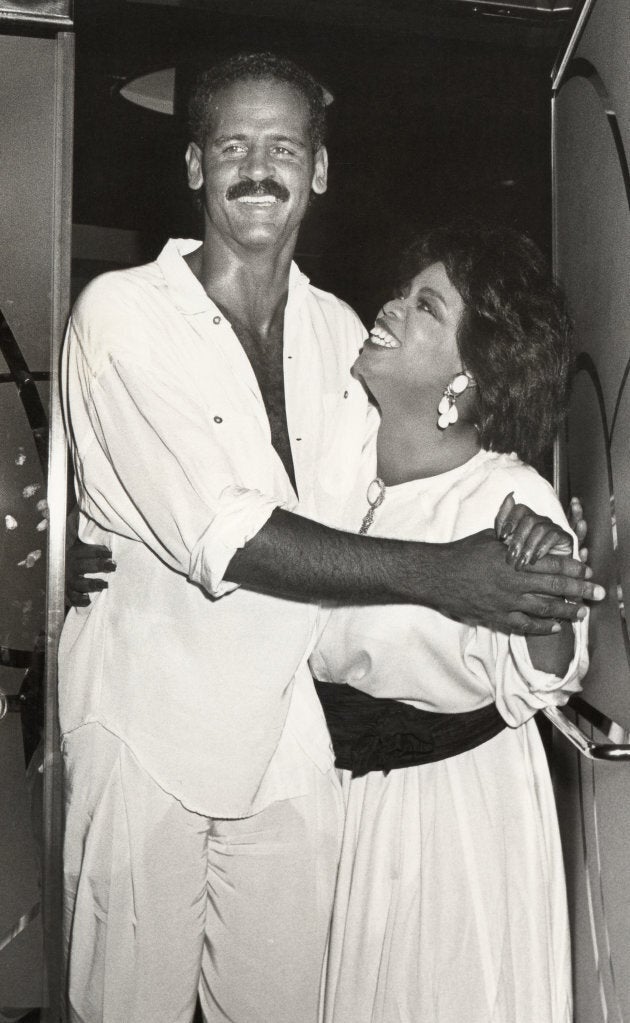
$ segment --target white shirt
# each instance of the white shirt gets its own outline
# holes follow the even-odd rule
[[[62,371],[65,414],[77,478],[81,539],[109,544],[118,570],[108,577],[109,589],[93,596],[90,607],[70,610],[60,644],[60,711],[62,734],[96,721],[125,741],[154,780],[191,810],[215,817],[245,816],[276,800],[305,792],[300,766],[302,749],[325,771],[332,761],[328,736],[305,662],[313,642],[318,608],[312,604],[264,595],[227,583],[222,576],[234,553],[259,531],[277,506],[331,524],[342,525],[366,435],[368,410],[365,393],[349,372],[366,333],[346,303],[313,287],[294,264],[291,269],[284,333],[286,409],[299,501],[271,441],[267,415],[253,370],[231,327],[181,257],[198,246],[196,242],[170,241],[153,264],[103,275],[88,286],[75,305],[65,341]]]
[[[323,681],[349,684],[374,696],[399,699],[429,711],[451,712],[472,711],[494,701],[509,726],[519,726],[545,706],[562,705],[577,690],[588,666],[586,620],[574,624],[575,651],[565,674],[561,677],[538,670],[532,665],[525,637],[495,632],[483,626],[472,626],[446,618],[430,608],[407,605],[340,607],[333,610],[311,659],[313,674]],[[560,504],[550,485],[516,456],[482,450],[464,464],[445,473],[387,488],[385,499],[376,512],[368,534],[437,543],[455,540],[493,526],[495,516],[505,495],[514,491],[514,498],[570,530]],[[368,510],[366,477],[357,489],[355,530]]]

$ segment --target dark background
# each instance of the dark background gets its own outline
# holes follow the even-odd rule
[[[76,12],[76,93],[74,222],[139,232],[140,259],[153,259],[168,236],[199,234],[184,174],[183,154],[188,140],[180,118],[145,110],[121,98],[118,88],[131,78],[174,64],[178,69],[177,97],[180,108],[193,70],[236,51],[270,49],[289,56],[309,69],[333,94],[329,146],[331,169],[327,195],[316,198],[302,232],[296,258],[313,282],[342,296],[368,321],[389,292],[397,255],[411,230],[463,211],[509,222],[530,232],[548,252],[550,233],[550,72],[569,23],[554,16],[485,16],[470,5],[428,0],[361,0],[351,4],[309,0],[229,1],[164,0],[160,3],[125,0],[78,0]],[[95,251],[74,266],[78,284],[109,265]]]

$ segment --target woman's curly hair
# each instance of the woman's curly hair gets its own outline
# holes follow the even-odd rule
[[[442,263],[452,284],[459,291],[465,307],[458,327],[457,342],[463,365],[477,382],[475,420],[483,447],[499,452],[516,452],[523,461],[535,464],[549,448],[567,411],[572,355],[569,318],[563,293],[554,281],[542,253],[529,237],[504,226],[488,226],[466,218],[420,234],[408,248],[401,263],[399,281],[405,285],[430,264]]]

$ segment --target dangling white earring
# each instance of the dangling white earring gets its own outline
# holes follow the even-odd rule
[[[455,375],[445,389],[438,405],[438,419],[437,424],[440,429],[444,430],[458,421],[458,411],[456,405],[456,400],[469,386],[473,387],[476,386],[475,381],[468,371],[464,371]]]

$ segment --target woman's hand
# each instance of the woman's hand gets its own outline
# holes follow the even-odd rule
[[[546,516],[538,515],[525,505],[516,503],[512,494],[508,494],[504,500],[495,519],[495,535],[508,547],[507,562],[518,570],[539,560],[547,554],[571,556],[573,552],[573,540],[572,536]]]
[[[587,563],[589,554],[588,548],[584,544],[588,530],[588,526],[584,514],[581,499],[575,496],[571,498],[568,516],[569,521],[572,529],[577,536],[579,548],[579,555],[580,559],[583,563]]]
[[[86,544],[77,539],[66,553],[66,602],[71,606],[87,606],[91,603],[89,594],[107,589],[108,585],[107,580],[95,577],[90,573],[109,573],[115,571],[116,566],[112,559],[111,551],[106,546]]]

